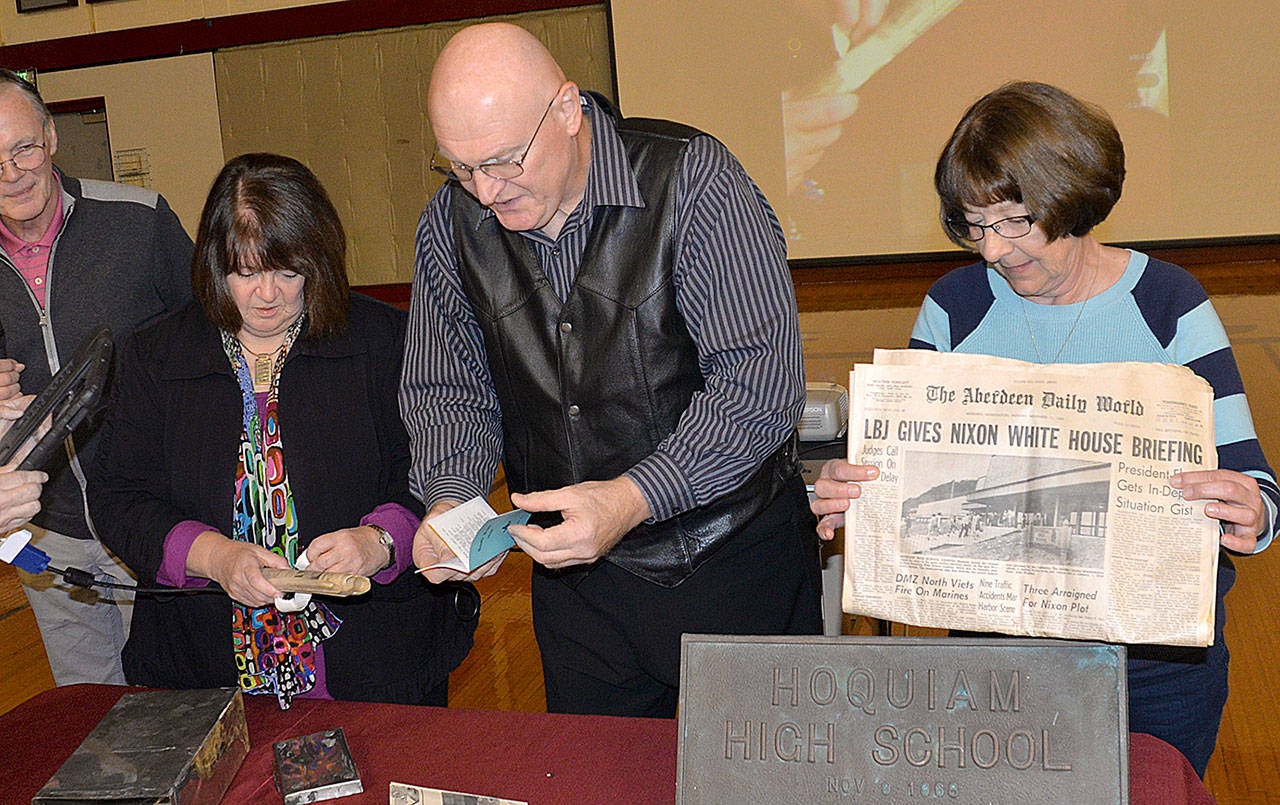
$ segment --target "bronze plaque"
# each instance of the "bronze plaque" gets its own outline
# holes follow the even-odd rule
[[[989,638],[756,637],[685,635],[682,642],[677,783],[679,803],[799,802],[818,803],[1129,802],[1126,656],[1123,646],[1067,641]]]

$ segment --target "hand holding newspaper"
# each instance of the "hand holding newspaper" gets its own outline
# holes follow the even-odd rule
[[[507,531],[509,524],[526,524],[531,516],[529,512],[517,509],[499,516],[483,497],[478,496],[426,521],[426,525],[444,542],[453,555],[422,570],[440,567],[448,568],[467,573],[514,546],[514,542]]]
[[[1212,387],[1185,367],[1144,363],[1041,365],[990,357],[914,350],[877,351],[874,364],[858,364],[850,379],[849,462],[879,466],[880,479],[867,483],[847,514],[843,610],[915,625],[1117,642],[1206,646],[1212,643],[1219,525],[1204,513],[1204,501],[1187,501],[1169,481],[1177,471],[1216,469]]]

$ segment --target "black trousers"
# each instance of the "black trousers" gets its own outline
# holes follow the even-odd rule
[[[821,585],[817,535],[802,481],[797,478],[742,531],[714,553],[694,574],[673,589],[650,583],[604,560],[587,570],[563,574],[535,565],[532,584],[533,622],[541,653],[549,712],[665,717],[674,717],[678,698],[680,638],[683,633],[758,635],[821,633]]]

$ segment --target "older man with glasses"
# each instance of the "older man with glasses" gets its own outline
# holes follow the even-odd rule
[[[536,38],[516,26],[498,23],[465,28],[444,47],[431,76],[427,107],[438,147],[431,164],[448,178],[421,217],[401,402],[414,446],[413,488],[435,515],[488,490],[501,457],[514,503],[530,511],[558,513],[561,523],[510,527],[514,540],[534,560],[533,607],[550,711],[671,717],[677,700],[680,635],[687,632],[760,634],[820,632],[818,549],[795,459],[794,432],[805,394],[798,324],[782,229],[762,194],[726,148],[707,134],[667,121],[623,118],[603,96],[579,90]],[[428,568],[448,549],[425,527],[415,537],[414,562]],[[501,557],[468,574],[429,569],[429,579],[476,578],[496,571]]]
[[[4,337],[0,350],[0,399],[10,398],[22,391],[39,393],[88,332],[105,323],[119,340],[142,323],[190,300],[191,241],[163,198],[151,190],[63,175],[52,163],[59,143],[53,120],[35,87],[15,73],[0,69],[0,315]],[[21,575],[57,685],[87,682],[124,684],[119,653],[127,636],[132,599],[129,594],[68,589],[48,575]],[[27,499],[35,473],[0,472],[0,506],[23,499],[25,508],[4,509],[4,525],[13,526],[13,511],[28,514],[34,543],[60,567],[75,567],[131,584],[127,570],[100,545],[86,507],[84,468],[90,465],[96,441],[92,422],[67,440],[66,458],[51,465],[37,506]]]

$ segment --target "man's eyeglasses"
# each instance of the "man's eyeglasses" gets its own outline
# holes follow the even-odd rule
[[[522,175],[524,171],[523,164],[550,110],[559,96],[558,91],[548,104],[523,153],[518,158],[508,161],[484,163],[478,166],[469,166],[462,163],[442,159],[437,151],[432,153],[431,169],[449,178],[462,182],[471,181],[478,170],[493,178],[508,180]]]
[[[1032,215],[1022,215],[1005,218],[989,224],[974,223],[961,219],[948,219],[946,224],[950,232],[959,239],[972,243],[982,240],[985,234],[985,230],[990,229],[1000,236],[1009,239],[1018,238],[1028,234],[1035,219]]]
[[[45,144],[30,144],[20,147],[12,153],[11,158],[6,160],[0,160],[0,174],[3,174],[6,165],[11,164],[20,172],[35,170],[44,164],[46,157]]]

